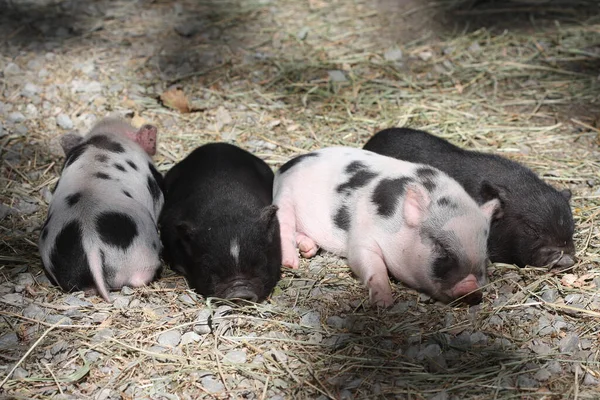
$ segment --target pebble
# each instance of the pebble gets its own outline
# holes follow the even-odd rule
[[[12,293],[8,294],[5,294],[2,298],[3,302],[15,306],[20,306],[24,305],[24,300],[22,295],[18,293]]]
[[[599,380],[589,373],[586,373],[584,378],[583,380],[583,384],[589,386],[595,386],[599,384]]]
[[[125,296],[118,295],[114,297],[113,306],[117,309],[125,309],[128,307],[131,300],[130,298]]]
[[[558,293],[557,289],[552,288],[544,291],[541,296],[544,301],[552,303],[556,301],[558,298]]]
[[[11,112],[8,116],[8,121],[14,123],[19,123],[25,121],[26,119],[25,115],[20,112],[16,111],[17,112]]]
[[[180,345],[185,345],[198,342],[201,338],[201,336],[195,332],[186,332],[186,333],[182,335]]]
[[[26,370],[20,367],[17,367],[13,373],[12,378],[15,379],[23,379],[28,377],[29,376],[29,372]]]
[[[106,340],[114,336],[114,332],[113,329],[108,328],[104,328],[97,331],[95,335],[93,336],[92,341],[95,342],[101,342]]]
[[[91,317],[94,323],[100,323],[106,320],[109,316],[109,314],[107,313],[97,312],[92,314],[91,313]]]
[[[101,353],[100,353],[96,351],[90,350],[84,355],[84,357],[89,363],[97,361],[101,357]]]
[[[399,61],[403,58],[403,53],[401,49],[397,48],[391,48],[387,50],[386,50],[384,54],[384,59],[387,61]]]
[[[73,80],[71,83],[72,91],[76,93],[100,93],[102,90],[102,86],[100,82],[94,81]]]
[[[0,336],[0,348],[8,348],[17,345],[19,340],[17,334],[14,332],[10,332]]]
[[[45,314],[44,310],[40,307],[34,304],[31,304],[25,308],[22,312],[24,317],[29,318],[36,320],[44,320]]]
[[[302,316],[300,323],[302,325],[314,328],[320,328],[321,325],[320,320],[320,313],[317,311],[310,311]]]
[[[74,125],[70,117],[63,113],[60,113],[56,118],[56,122],[58,126],[66,130],[68,130],[73,129]]]
[[[346,327],[347,325],[346,319],[342,318],[338,316],[332,316],[328,318],[327,317],[326,324],[336,329],[342,329]]]
[[[242,350],[233,350],[227,353],[226,353],[224,357],[224,361],[227,362],[237,364],[241,364],[246,363],[247,357],[246,352]]]
[[[429,398],[429,400],[449,400],[449,396],[447,392],[446,391],[442,391]]]
[[[30,103],[26,105],[26,110],[25,110],[27,114],[30,118],[37,118],[39,114],[37,107],[34,104]]]
[[[539,381],[547,381],[552,375],[547,369],[543,368],[539,370],[534,374],[534,378]]]
[[[553,374],[558,374],[562,373],[562,368],[559,362],[557,361],[552,361],[550,362],[549,362],[546,368],[547,368],[547,370]]]
[[[487,344],[488,340],[488,336],[481,332],[474,332],[474,333],[470,335],[470,340],[473,345],[483,345]]]
[[[209,375],[202,378],[201,379],[201,384],[207,392],[212,393],[218,393],[223,391],[224,390],[224,386],[221,382],[221,381],[216,378],[212,375]]]
[[[194,35],[198,30],[200,26],[196,21],[192,20],[185,20],[174,27],[175,32],[184,37],[190,37]]]
[[[180,342],[182,336],[180,332],[176,330],[170,330],[159,335],[158,340],[157,340],[160,345],[164,346],[173,347],[177,346]]]
[[[40,92],[40,88],[34,84],[32,83],[26,83],[22,91],[22,95],[26,97],[30,97],[34,96],[38,93]]]
[[[5,133],[4,133],[2,121],[0,121],[0,137],[6,136],[5,135]]]
[[[216,116],[218,130],[219,130],[224,126],[232,123],[234,121],[233,120],[228,110],[223,107],[224,106],[219,106],[216,112],[215,118]]]
[[[92,303],[84,299],[71,295],[70,295],[63,299],[63,301],[67,304],[72,306],[83,307],[91,307]]]
[[[196,303],[196,301],[190,294],[186,293],[182,293],[178,298],[179,301],[185,304],[191,305],[195,305]]]
[[[6,65],[4,69],[4,75],[7,76],[12,76],[17,75],[21,73],[21,71],[20,67],[16,64],[11,62]]]
[[[329,79],[333,82],[346,82],[347,80],[346,76],[343,71],[339,70],[329,70],[328,73]]]
[[[522,388],[536,388],[539,386],[539,382],[535,379],[532,378],[527,375],[523,374],[518,376],[517,379],[516,383],[517,387]]]
[[[571,333],[566,336],[560,340],[559,345],[560,352],[572,353],[578,350],[579,342],[580,342],[579,337],[576,333]]]
[[[196,319],[196,323],[193,328],[194,332],[198,334],[207,334],[211,332],[211,328],[209,322],[211,315],[211,311],[208,309],[202,309],[198,314]]]
[[[127,286],[123,286],[121,290],[121,294],[127,296],[131,295],[135,293],[134,289],[131,288]]]

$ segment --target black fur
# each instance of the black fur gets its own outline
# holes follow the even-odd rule
[[[76,161],[77,161],[80,156],[84,153],[87,148],[87,144],[85,143],[81,143],[73,148],[67,155],[65,163],[63,167],[63,169],[67,167]]]
[[[368,141],[364,149],[411,162],[427,164],[445,172],[458,181],[480,205],[496,195],[500,198],[503,208],[492,223],[488,244],[490,259],[495,262],[513,263],[519,266],[531,265],[542,266],[555,261],[561,252],[574,257],[575,250],[573,240],[574,224],[569,204],[570,192],[566,191],[560,192],[544,182],[529,169],[518,163],[496,155],[464,150],[442,139],[423,131],[406,128],[393,128],[380,131]]]
[[[438,204],[439,205],[443,207],[447,207],[455,209],[459,207],[458,206],[457,203],[451,200],[450,198],[443,196],[444,197],[440,197],[437,202]]]
[[[131,245],[138,234],[138,230],[136,222],[129,216],[120,212],[107,211],[102,213],[97,217],[96,224],[96,229],[102,241],[107,244],[123,249],[127,249]]]
[[[296,157],[292,159],[287,162],[282,166],[280,168],[278,172],[281,174],[285,173],[288,170],[303,160],[310,157],[316,157],[319,155],[315,153],[308,153]]]
[[[126,161],[127,163],[133,170],[138,171],[138,167],[137,166],[133,161],[129,160]]]
[[[383,179],[378,183],[373,192],[372,199],[373,203],[377,206],[377,211],[379,215],[386,217],[390,217],[394,212],[397,206],[398,200],[403,196],[406,189],[406,185],[413,181],[410,177],[401,177],[403,178],[389,179]]]
[[[334,216],[333,220],[334,220],[335,225],[339,228],[345,231],[348,231],[350,227],[351,221],[351,217],[349,213],[348,207],[346,205],[342,205],[338,210]]]
[[[133,198],[131,194],[130,195],[129,191],[123,189],[122,191],[124,195],[130,198]]]
[[[82,228],[79,221],[73,220],[64,226],[56,237],[54,245],[50,255],[50,259],[52,272],[56,278],[58,284],[65,291],[72,291],[83,290],[94,285],[86,254],[85,253],[82,240]]]
[[[349,193],[368,184],[371,180],[378,176],[377,174],[369,170],[367,166],[362,163],[358,161],[354,161],[347,166],[345,170],[349,174],[351,174],[350,178],[346,182],[339,185],[336,190],[339,194],[344,192]]]
[[[213,143],[199,147],[169,171],[165,177],[165,202],[159,223],[164,248],[163,256],[173,269],[183,268],[190,286],[204,296],[226,297],[231,294],[234,286],[244,287],[258,301],[266,299],[280,278],[281,258],[281,247],[276,207],[271,205],[274,174],[266,163],[253,155],[233,145],[222,143]],[[233,239],[239,244],[239,263],[236,263],[231,253]]]
[[[106,150],[112,152],[117,153],[121,153],[125,152],[124,147],[118,142],[113,141],[108,137],[104,135],[95,135],[88,139],[85,143],[97,148]]]
[[[105,154],[98,154],[95,156],[95,160],[102,163],[107,162],[108,158],[109,157]]]
[[[81,198],[82,194],[81,192],[76,192],[66,197],[66,201],[68,206],[71,207],[78,203],[78,202]]]
[[[106,180],[110,180],[112,179],[111,176],[103,172],[97,172],[93,175],[96,177],[100,179]]]
[[[125,172],[125,168],[120,164],[118,163],[114,163],[114,167],[120,171],[123,172]]]

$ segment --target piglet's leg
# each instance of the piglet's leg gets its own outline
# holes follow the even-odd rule
[[[364,247],[354,246],[351,243],[348,255],[348,261],[349,265],[353,271],[367,287],[369,290],[369,297],[372,304],[382,307],[390,307],[394,302],[388,276],[387,268],[381,255],[376,252]]]
[[[288,195],[283,194],[276,203],[278,207],[277,216],[279,221],[280,227],[282,258],[282,265],[288,267],[295,269],[299,268],[299,259],[296,247],[296,218],[292,198]]]
[[[319,248],[315,242],[309,237],[302,233],[298,232],[296,236],[296,240],[301,254],[304,258],[310,258],[316,255]]]

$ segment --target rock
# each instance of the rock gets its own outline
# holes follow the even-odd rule
[[[473,345],[486,345],[488,341],[488,336],[481,332],[474,332],[474,333],[470,335],[470,340]]]
[[[125,296],[118,295],[114,297],[113,306],[117,309],[125,309],[128,307],[131,300],[130,298]]]
[[[179,301],[185,304],[192,305],[196,305],[196,300],[191,296],[193,295],[186,293],[182,293],[178,298]],[[193,296],[197,298],[195,295]]]
[[[97,312],[92,314],[91,313],[91,317],[94,323],[100,323],[106,320],[109,316],[109,314],[107,313]]]
[[[317,311],[310,311],[302,316],[301,319],[300,324],[306,326],[314,328],[319,328],[321,327],[320,318],[320,313]]]
[[[201,339],[200,335],[194,332],[186,332],[186,333],[182,335],[180,344],[183,346],[191,343],[195,343],[197,342]]]
[[[113,329],[108,328],[104,328],[97,331],[95,335],[93,336],[92,341],[93,342],[101,342],[105,341],[109,338],[113,337],[114,333]]]
[[[26,378],[29,376],[29,372],[26,370],[20,367],[17,367],[13,373],[12,378],[17,380]]]
[[[92,307],[92,303],[84,299],[71,295],[70,295],[63,299],[63,301],[67,304],[72,306],[83,307]]]
[[[100,82],[95,81],[91,81],[73,80],[71,83],[72,91],[76,93],[100,93],[102,90],[102,86]]]
[[[57,125],[63,129],[68,130],[73,129],[74,125],[71,119],[66,114],[62,113],[56,117],[56,121]]]
[[[534,378],[539,381],[547,381],[552,375],[547,369],[543,368],[542,368],[535,373]]]
[[[347,326],[346,319],[342,318],[338,316],[332,316],[328,318],[327,317],[326,324],[336,329],[342,329],[346,327]]]
[[[54,344],[51,348],[50,351],[52,355],[55,355],[67,348],[69,347],[65,340],[60,340]]]
[[[181,22],[174,27],[175,32],[181,36],[186,37],[190,37],[194,35],[198,31],[202,24],[199,24],[198,21],[193,20],[189,19]]]
[[[36,106],[34,104],[30,103],[26,105],[26,111],[27,115],[31,118],[37,118],[39,115],[39,113]]]
[[[208,309],[202,309],[198,314],[196,320],[196,324],[193,328],[194,332],[198,334],[207,334],[211,332],[210,320],[211,318],[211,311]]]
[[[384,59],[387,61],[399,61],[403,58],[403,53],[401,49],[393,47],[385,51],[384,55]]]
[[[206,391],[210,393],[218,393],[223,391],[224,389],[224,385],[217,379],[212,375],[208,375],[201,378],[201,384]]]
[[[328,70],[329,79],[333,82],[345,82],[348,80],[347,79],[343,71],[339,70],[330,70],[329,72]]]
[[[424,61],[427,61],[433,57],[433,53],[431,51],[427,50],[426,51],[420,52],[418,55],[419,58]]]
[[[14,126],[14,133],[18,134],[16,135],[25,136],[28,132],[28,127],[22,124],[18,124]]]
[[[449,400],[449,396],[447,392],[446,391],[442,391],[431,397],[430,396],[429,400]]]
[[[21,112],[15,111],[16,112],[11,112],[8,116],[7,120],[12,123],[18,123],[22,122],[26,120],[26,118]]]
[[[18,203],[16,204],[16,208],[20,214],[28,215],[36,212],[39,210],[39,206],[37,204],[29,202],[24,199],[19,199]]]
[[[544,291],[541,296],[544,301],[552,303],[556,301],[558,297],[558,293],[557,289],[551,288]]]
[[[527,388],[531,389],[539,387],[539,382],[535,379],[532,378],[525,374],[517,376],[517,380],[516,383],[517,387],[522,388]]]
[[[17,75],[21,73],[21,69],[20,68],[17,64],[10,62],[5,67],[3,72],[6,77],[11,76]]]
[[[135,293],[134,289],[131,288],[127,286],[123,286],[121,290],[121,294],[127,296],[131,295]]]
[[[599,384],[599,380],[595,377],[589,373],[586,373],[583,380],[583,385],[590,386],[596,386]]]
[[[552,361],[548,363],[547,367],[546,367],[549,372],[556,375],[557,374],[561,374],[563,370],[558,361]]]
[[[10,332],[8,333],[3,334],[5,335],[0,336],[0,348],[9,348],[14,346],[17,345],[19,340],[17,334],[14,332]]]
[[[9,293],[11,294],[6,294],[2,297],[3,303],[6,303],[15,306],[20,306],[24,305],[24,300],[22,295],[18,293]]]
[[[241,364],[246,363],[247,356],[245,351],[241,350],[233,350],[227,353],[226,353],[223,360],[226,362],[237,364]]]
[[[217,121],[217,125],[219,130],[224,126],[232,123],[234,121],[233,120],[228,110],[223,107],[224,106],[219,106],[216,112],[215,116]]]
[[[559,348],[560,352],[565,353],[572,353],[578,350],[579,342],[579,336],[574,333],[570,333],[559,341]]]
[[[26,83],[22,91],[22,95],[26,97],[30,97],[34,96],[38,93],[40,92],[40,88],[35,85],[32,83]]]
[[[2,121],[0,121],[0,138],[6,135],[4,134],[6,133],[4,133]]]
[[[175,330],[170,330],[159,335],[158,340],[157,340],[160,345],[164,346],[173,347],[177,346],[180,342],[182,336],[179,331]]]
[[[44,310],[40,307],[34,304],[31,304],[24,309],[23,309],[22,313],[24,317],[29,318],[36,320],[43,321],[45,318],[45,314]]]
[[[91,363],[96,361],[101,358],[101,353],[91,350],[85,353],[84,357],[87,361]]]
[[[548,355],[552,353],[552,347],[545,343],[540,341],[534,340],[530,346],[529,347],[531,350],[537,354],[542,355]]]

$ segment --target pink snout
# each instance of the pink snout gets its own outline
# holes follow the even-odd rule
[[[466,277],[457,283],[451,290],[451,295],[453,299],[462,298],[460,299],[470,305],[479,304],[482,300],[483,295],[477,279],[472,273]]]

